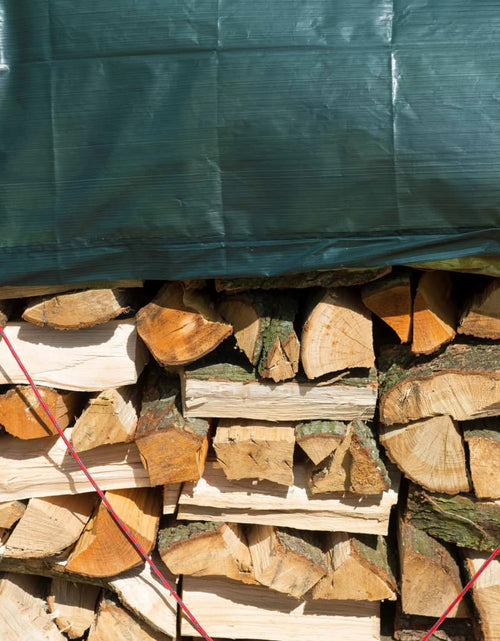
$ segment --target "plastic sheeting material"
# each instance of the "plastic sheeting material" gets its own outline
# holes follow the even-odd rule
[[[1,181],[0,283],[72,282],[121,278],[180,278],[273,274],[340,267],[381,265],[499,254],[500,166],[500,10],[492,0],[0,0],[0,117]]]

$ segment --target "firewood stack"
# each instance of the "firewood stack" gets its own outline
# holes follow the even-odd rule
[[[381,617],[399,641],[414,641],[440,615],[500,540],[500,290],[496,279],[455,273],[382,268],[266,278],[162,283],[130,281],[74,287],[0,287],[0,321],[57,420],[123,522],[153,558],[208,632],[216,639],[288,640],[305,628],[307,638],[381,639]],[[5,345],[0,342],[0,572],[0,639],[157,640],[200,636],[118,528],[65,448]],[[495,560],[473,588],[472,597],[455,608],[442,636],[453,641],[500,638],[500,561]]]

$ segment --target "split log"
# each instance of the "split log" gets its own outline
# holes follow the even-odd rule
[[[229,296],[219,302],[218,309],[224,319],[232,325],[238,347],[245,354],[260,376],[272,379],[277,382],[293,378],[298,370],[300,344],[293,325],[297,309],[297,297],[281,292],[264,292],[263,291],[236,296]]]
[[[391,479],[392,488],[379,496],[363,497],[352,495],[337,497],[324,496],[320,498],[311,498],[307,488],[305,467],[297,464],[294,469],[295,485],[291,487],[280,486],[267,481],[228,481],[216,462],[207,462],[204,476],[196,483],[185,483],[179,501],[178,519],[214,521],[223,521],[292,527],[303,530],[333,530],[357,533],[387,534],[389,514],[392,506],[396,503],[398,490],[398,475]]]
[[[66,447],[60,437],[52,437],[22,441],[9,435],[2,435],[0,439],[0,501],[71,494],[87,493],[92,489],[88,479],[67,451]],[[104,446],[87,452],[84,457],[84,461],[92,476],[103,490],[150,486],[148,475],[141,462],[137,447],[133,443]],[[66,437],[71,438],[71,428],[65,431]]]
[[[95,609],[98,597],[100,593],[100,588],[90,585],[78,585],[69,581],[54,579],[51,583],[50,591],[47,600],[48,609],[59,629],[71,639],[77,639],[83,636],[95,620]]]
[[[138,421],[138,391],[136,386],[127,386],[116,389],[108,389],[98,393],[95,397],[90,399],[87,406],[77,420],[72,433],[72,444],[77,452],[87,451],[98,446],[132,441]]]
[[[500,344],[482,344],[474,345],[452,344],[441,354],[433,359],[420,359],[415,363],[408,350],[401,348],[387,350],[380,359],[381,375],[380,419],[385,425],[402,424],[428,417],[443,415],[448,415],[459,421],[463,421],[500,414]]]
[[[227,478],[236,480],[248,478],[256,478],[260,480],[267,480],[284,485],[293,485],[293,458],[295,443],[294,427],[290,425],[276,425],[271,423],[251,421],[238,421],[225,419],[219,422],[213,444],[218,459]]]
[[[361,296],[363,304],[390,327],[397,335],[401,343],[406,343],[411,340],[412,332],[412,305],[411,276],[409,271],[404,270],[374,281],[364,286],[361,290]]]
[[[25,503],[17,500],[12,500],[0,503],[0,528],[4,528],[9,529],[21,518],[25,511],[26,507]]]
[[[8,323],[5,328],[5,332],[36,384],[63,389],[83,391],[97,391],[135,383],[147,360],[147,351],[142,342],[137,340],[137,334],[134,320],[115,320],[83,331],[73,330],[62,332],[48,328],[41,328],[25,322]],[[0,341],[0,361],[2,365],[0,372],[0,384],[25,383],[27,380],[5,344]]]
[[[459,495],[451,497],[443,494],[432,494],[411,485],[408,497],[407,512],[407,518],[412,525],[427,532],[431,536],[454,543],[460,547],[466,547],[479,550],[494,550],[500,539],[500,501],[480,501],[469,495]]]
[[[107,322],[125,313],[129,312],[132,299],[131,291],[126,289],[115,289],[103,288],[101,289],[92,289],[31,299],[27,301],[27,305],[22,315],[23,320],[41,327],[49,327],[61,330],[69,330],[86,328]]]
[[[188,369],[182,373],[181,379],[184,415],[188,417],[255,419],[271,421],[300,421],[313,419],[351,420],[358,418],[364,420],[373,418],[377,395],[377,385],[374,369],[365,378],[347,377],[322,386],[308,382],[284,382],[278,385],[257,380],[253,371],[227,363],[215,365]]]
[[[96,576],[114,576],[142,563],[144,559],[121,530],[102,502],[89,522],[68,559],[66,567],[66,571]],[[161,508],[159,494],[154,490],[142,488],[110,491],[106,492],[106,497],[119,517],[147,553],[151,551],[155,542]]]
[[[423,531],[400,519],[398,534],[398,543],[401,572],[401,587],[402,609],[407,614],[434,617],[439,617],[462,589],[460,574],[458,564],[446,547]],[[466,618],[471,615],[466,603],[463,599],[449,614],[450,618]]]
[[[95,507],[97,495],[93,493],[79,495],[44,498],[34,498],[30,500],[23,516],[14,529],[5,547],[4,556],[18,558],[40,558],[58,555],[75,543],[80,536]]]
[[[313,599],[369,601],[395,600],[397,593],[397,582],[389,563],[387,547],[384,536],[360,535],[355,536],[340,532],[325,534],[324,550],[328,569],[328,573],[313,587],[312,594]]]
[[[316,465],[333,453],[344,439],[346,434],[347,427],[345,423],[338,421],[326,421],[317,420],[313,421],[308,421],[298,424],[295,428],[295,438],[297,443],[306,454],[311,461]]]
[[[174,514],[177,509],[178,500],[181,492],[182,487],[182,483],[174,483],[172,484],[164,485],[163,490],[163,514],[166,515]]]
[[[143,280],[136,280],[130,279],[128,280],[104,281],[99,281],[87,283],[83,283],[51,285],[13,286],[0,286],[0,300],[24,298],[30,298],[39,296],[52,295],[77,290],[104,288],[120,289],[125,288],[139,288],[143,286]]]
[[[0,423],[8,433],[21,439],[35,439],[55,434],[57,431],[38,400],[30,385],[18,385],[0,396]],[[74,418],[81,408],[84,402],[82,394],[78,392],[57,390],[41,386],[37,389],[61,428],[64,429],[73,422]]]
[[[215,310],[211,300],[204,292],[187,288],[181,283],[168,283],[161,288],[154,300],[137,312],[137,328],[140,335],[157,361],[163,365],[182,365],[193,361],[202,357],[214,349],[232,333],[232,327],[224,322]]]
[[[420,641],[436,622],[436,617],[424,617],[413,615],[408,615],[402,612],[400,607],[397,607],[394,625],[394,638],[398,641]],[[441,625],[436,633],[430,638],[434,641],[478,641],[478,637],[472,620],[466,619],[446,619]]]
[[[480,338],[493,339],[497,340],[500,339],[500,278],[496,278],[490,282],[488,286],[474,296],[462,314],[457,331],[461,334],[473,335]]]
[[[255,577],[258,582],[276,591],[300,598],[320,580],[327,572],[326,560],[319,546],[314,533],[307,533],[265,525],[254,525],[248,531],[248,541]]]
[[[433,271],[422,274],[418,286],[414,302],[413,319],[413,339],[411,349],[415,354],[430,354],[436,351],[443,345],[451,341],[455,336],[456,318],[457,314],[454,303],[451,299],[451,292],[452,282],[450,273],[442,271]]]
[[[495,499],[500,499],[500,418],[492,418],[488,419],[480,419],[463,424],[464,437],[467,443],[469,452],[469,465],[475,494],[478,498]]]
[[[470,486],[466,464],[465,452],[461,434],[455,421],[448,416],[438,416],[433,418],[421,420],[404,425],[386,426],[380,425],[380,440],[385,449],[390,460],[397,464],[400,470],[409,478],[428,490],[450,494],[470,491]]]
[[[175,574],[179,574],[195,576],[222,576],[247,583],[256,584],[251,558],[246,539],[241,526],[233,523],[194,522],[176,522],[172,525],[160,530],[158,538],[158,550],[165,565]]]
[[[207,455],[210,426],[209,422],[203,419],[191,418],[184,418],[181,409],[180,392],[177,381],[169,378],[157,368],[153,368],[148,375],[143,395],[142,406],[135,437],[142,461],[147,470],[152,485],[177,483],[187,480],[197,480],[202,476]]]
[[[356,368],[372,368],[375,360],[373,345],[371,314],[362,303],[358,293],[348,289],[329,289],[309,302],[311,309],[304,324],[301,339],[301,360],[305,373],[309,379],[317,378],[327,373]]]
[[[500,637],[500,610],[499,606],[500,598],[500,561],[497,557],[488,566],[478,578],[472,587],[472,597],[480,618],[480,626],[484,641],[497,641]],[[466,568],[470,576],[473,576],[480,568],[490,555],[472,550],[465,551],[465,562]]]
[[[379,606],[378,602],[365,602],[299,601],[284,594],[274,593],[270,597],[269,588],[262,586],[253,586],[221,579],[214,579],[208,582],[205,578],[183,577],[183,597],[197,616],[204,627],[215,637],[235,639],[262,639],[268,641],[289,641],[299,635],[314,639],[347,639],[359,641],[378,641],[380,637],[380,627]],[[200,636],[186,618],[181,618],[181,635]]]

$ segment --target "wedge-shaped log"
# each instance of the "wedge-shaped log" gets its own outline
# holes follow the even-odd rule
[[[142,563],[143,558],[127,538],[113,519],[102,502],[91,519],[68,559],[66,570],[84,575],[101,576],[114,576]],[[106,492],[106,497],[119,517],[148,554],[153,547],[158,527],[161,506],[158,491],[141,488],[137,489],[118,490]]]
[[[466,307],[461,316],[457,332],[463,334],[472,335],[481,338],[493,339],[497,340],[500,339],[500,278],[496,278],[490,282],[487,286],[475,295]]]
[[[313,599],[369,601],[395,600],[397,595],[397,582],[389,563],[387,547],[384,537],[369,535],[352,535],[340,532],[326,533],[323,544],[328,570],[327,574],[313,587],[312,594]]]
[[[375,358],[373,344],[371,315],[362,303],[358,293],[352,290],[340,288],[327,290],[314,298],[309,302],[310,311],[304,324],[301,339],[301,361],[308,379],[314,379],[327,373],[339,371],[349,368],[371,368],[374,364]]]
[[[95,611],[97,600],[101,591],[99,587],[90,585],[78,585],[72,582],[54,578],[51,583],[50,591],[47,600],[49,612],[53,615],[55,622],[59,629],[71,639],[77,639],[83,636],[95,620]]]
[[[467,470],[465,452],[462,437],[455,421],[449,416],[438,416],[429,419],[425,419],[400,426],[386,426],[380,425],[380,440],[390,458],[406,476],[428,490],[450,494],[465,492],[471,490]]]
[[[290,425],[277,425],[270,423],[246,420],[242,421],[224,419],[219,422],[213,444],[217,457],[228,479],[256,478],[260,480],[267,480],[284,485],[293,485],[293,458],[295,442],[294,427]]]
[[[500,499],[500,417],[481,419],[464,423],[463,427],[464,437],[467,443],[469,452],[469,465],[475,494],[478,498],[489,499]]]
[[[181,283],[168,283],[162,287],[153,301],[141,309],[137,315],[137,328],[140,335],[157,361],[163,365],[183,365],[202,357],[214,349],[232,333],[232,326],[225,323],[216,311],[208,295],[202,291],[187,288]]]
[[[137,334],[134,320],[115,320],[83,331],[73,330],[62,332],[48,328],[41,328],[26,322],[6,323],[5,332],[36,384],[63,389],[82,391],[97,391],[136,383],[138,377],[148,359],[147,351],[142,342],[137,340]],[[0,344],[0,361],[2,365],[0,372],[0,384],[25,383],[26,379],[3,340]]]
[[[174,484],[163,485],[163,514],[165,515],[176,514],[178,501],[182,487],[182,483],[172,483]]]
[[[295,428],[295,437],[298,444],[312,462],[317,465],[326,458],[333,453],[344,439],[346,434],[346,424],[339,421],[328,421],[316,420],[314,421],[308,421],[298,424]]]
[[[197,576],[222,576],[247,583],[257,584],[254,575],[252,562],[245,535],[240,525],[233,523],[194,522],[173,522],[171,526],[160,530],[158,538],[158,550],[163,561],[174,574],[179,574]]]
[[[13,500],[0,503],[0,528],[4,528],[9,529],[22,517],[26,509],[26,504],[17,500]]]
[[[32,389],[29,385],[17,385],[0,396],[0,423],[8,433],[21,439],[36,439],[57,433],[56,429],[46,414]],[[85,396],[78,392],[58,390],[40,386],[38,390],[41,396],[62,429],[66,428],[70,424],[83,405]]]
[[[408,350],[402,347],[385,351],[379,361],[382,373],[381,382],[380,419],[385,425],[402,424],[433,416],[448,415],[459,421],[463,421],[500,414],[500,344],[486,344],[473,345],[453,344],[447,347],[443,353],[433,359],[420,359],[415,361]]]
[[[425,532],[399,518],[398,543],[401,574],[401,587],[402,609],[407,614],[434,617],[439,617],[446,609],[460,591],[462,587],[458,563],[447,548]],[[470,616],[466,601],[462,600],[449,614],[450,618],[466,618]]]
[[[500,598],[500,561],[496,557],[482,573],[475,582],[472,587],[472,595],[475,606],[479,614],[480,622],[480,627],[484,641],[497,641],[500,636],[500,609],[498,606]],[[465,564],[467,572],[472,577],[478,571],[490,555],[472,550],[465,551]]]
[[[442,271],[432,271],[421,274],[414,302],[413,315],[413,339],[411,349],[415,354],[430,354],[436,351],[443,345],[451,341],[456,335],[455,329],[457,321],[457,311],[451,297],[452,282],[450,273]]]
[[[141,411],[136,433],[136,444],[148,473],[152,485],[156,485],[182,482],[188,480],[197,480],[202,476],[208,449],[208,440],[210,428],[209,422],[203,419],[191,418],[184,418],[182,414],[180,392],[177,380],[168,377],[157,368],[152,368],[148,375],[143,395]]]

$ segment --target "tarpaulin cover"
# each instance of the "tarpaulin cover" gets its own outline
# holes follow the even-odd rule
[[[0,199],[0,282],[32,284],[120,278],[178,278],[275,274],[328,268],[384,265],[499,254],[500,168],[500,9],[493,0],[0,0]]]

